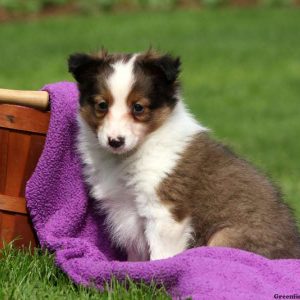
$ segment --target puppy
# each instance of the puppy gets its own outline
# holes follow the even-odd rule
[[[206,246],[217,246],[239,248],[271,258],[300,258],[300,239],[294,219],[287,205],[282,202],[280,194],[267,178],[259,172],[246,161],[238,157],[227,148],[209,137],[205,128],[199,124],[186,108],[181,97],[178,77],[180,70],[180,59],[150,51],[138,54],[110,54],[103,51],[96,55],[80,54],[71,55],[69,59],[69,69],[78,83],[80,99],[78,147],[84,166],[84,176],[91,189],[91,194],[106,214],[106,221],[113,243],[127,251],[128,261],[138,261],[162,259],[171,257],[191,247]]]

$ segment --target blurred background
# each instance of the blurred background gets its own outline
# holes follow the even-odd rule
[[[287,202],[292,206],[300,221],[300,9],[300,0],[89,0],[0,0],[0,87],[5,88],[38,90],[47,83],[72,79],[67,70],[67,58],[70,53],[84,51],[95,52],[103,46],[112,52],[136,52],[146,50],[151,45],[158,50],[180,56],[183,64],[182,69],[183,95],[191,110],[203,124],[212,129],[212,134],[252,162],[269,175],[281,187]]]

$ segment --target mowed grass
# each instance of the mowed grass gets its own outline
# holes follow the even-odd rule
[[[285,199],[294,210],[298,220],[300,220],[300,52],[300,10],[282,9],[249,9],[245,10],[231,9],[214,11],[188,11],[121,13],[114,15],[102,15],[90,17],[63,17],[31,22],[21,22],[10,24],[0,24],[0,87],[22,89],[38,89],[46,83],[72,79],[67,72],[66,60],[70,53],[82,51],[95,51],[103,45],[111,51],[142,51],[151,46],[181,56],[183,64],[182,68],[183,94],[191,110],[203,124],[211,129],[214,136],[227,144],[269,175],[282,189]],[[62,283],[50,281],[36,290],[56,288],[58,297],[65,290],[73,289],[81,295],[80,288],[75,287],[66,279],[62,279]],[[22,289],[23,282],[9,280],[0,273],[0,287],[4,284],[14,287],[18,284]],[[51,259],[41,257],[32,259],[32,263],[46,263],[49,269],[53,268]],[[58,270],[51,269],[60,278],[65,278]],[[16,258],[15,269],[19,270],[18,258]],[[16,272],[13,267],[6,272]]]
[[[131,299],[140,300],[152,300],[150,299],[164,300],[171,299],[167,294],[163,287],[157,287],[154,282],[148,286],[142,282],[138,284],[133,282],[128,278],[124,283],[120,283],[113,279],[105,285],[101,293],[94,287],[87,288],[79,285],[75,285],[68,277],[55,266],[53,254],[37,249],[31,254],[26,248],[18,250],[13,247],[12,242],[0,250],[0,300],[10,299],[23,300],[38,300],[49,299],[53,300],[64,299],[92,299],[127,300]]]

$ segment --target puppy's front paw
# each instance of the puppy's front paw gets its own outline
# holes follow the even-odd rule
[[[138,249],[132,248],[131,249],[127,249],[127,261],[131,262],[144,261],[148,261],[149,259],[149,253],[146,251],[142,251],[142,253],[137,250]]]

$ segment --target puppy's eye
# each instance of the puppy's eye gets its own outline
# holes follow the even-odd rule
[[[134,114],[136,115],[140,114],[144,111],[144,107],[140,104],[139,103],[135,103],[134,105],[133,103],[133,107],[132,109]]]
[[[102,112],[107,112],[108,110],[108,103],[104,100],[101,101],[101,102],[96,105],[97,109]]]

